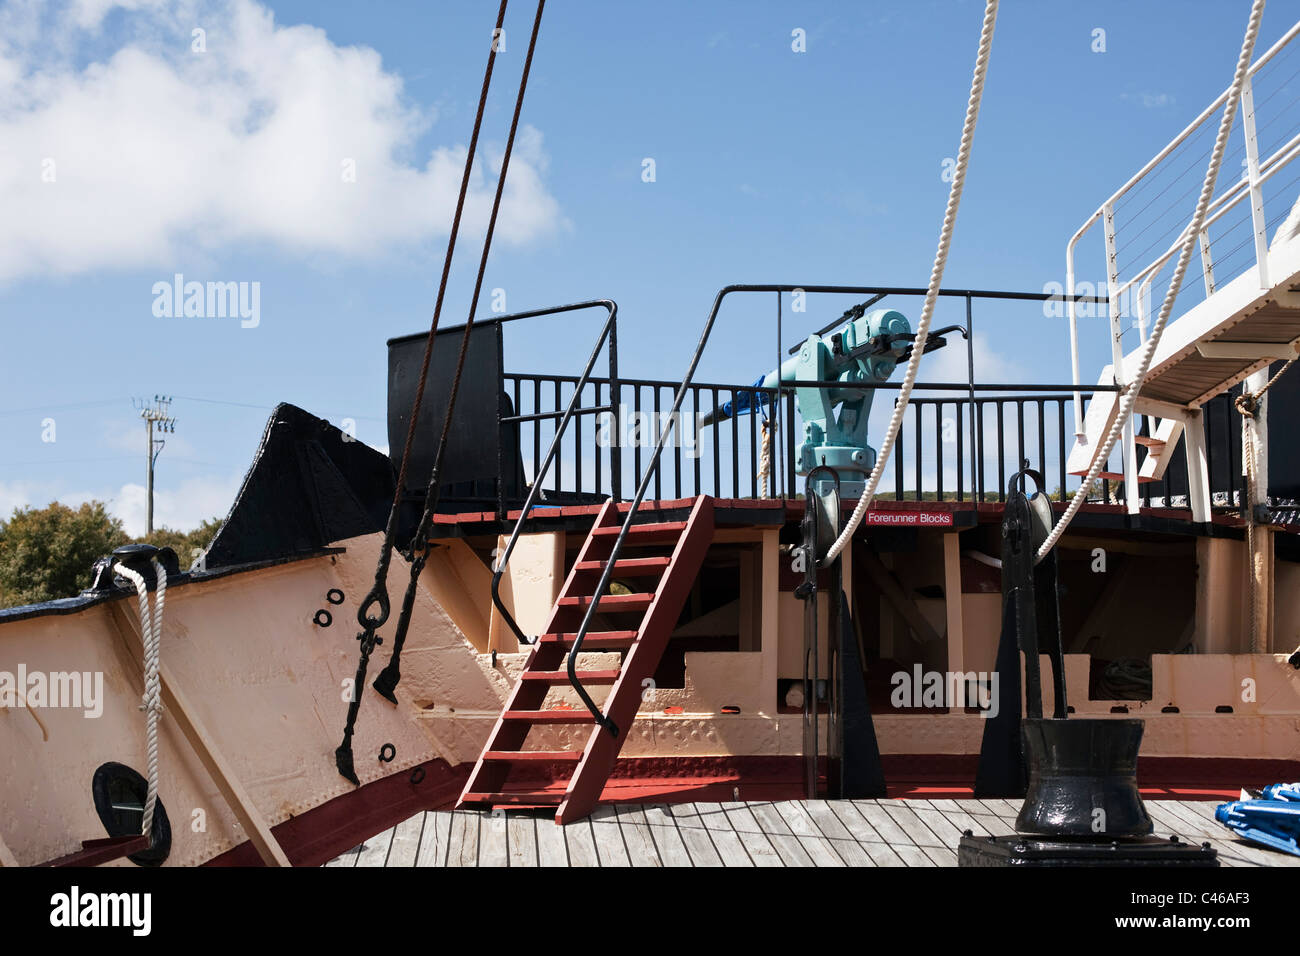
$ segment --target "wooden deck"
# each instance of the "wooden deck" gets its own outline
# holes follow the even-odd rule
[[[825,866],[912,867],[955,866],[958,840],[967,828],[979,836],[1012,833],[1019,803],[1009,800],[883,800],[638,804],[603,805],[590,818],[559,828],[549,814],[434,811],[417,814],[326,864],[340,867],[481,866]],[[1239,841],[1212,817],[1218,801],[1145,800],[1159,836],[1175,834],[1189,843],[1209,842],[1217,849],[1222,866],[1300,866],[1300,858]]]

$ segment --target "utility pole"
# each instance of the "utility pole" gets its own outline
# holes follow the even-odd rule
[[[146,423],[147,435],[147,534],[151,536],[153,529],[154,468],[157,457],[166,443],[164,439],[155,439],[155,425],[160,433],[173,433],[176,420],[169,415],[169,408],[173,397],[155,395],[153,406],[148,406],[141,401],[137,403],[140,411],[140,416]]]

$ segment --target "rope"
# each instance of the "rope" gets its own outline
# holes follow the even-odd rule
[[[1088,472],[1064,513],[1037,551],[1036,561],[1043,560],[1064,533],[1090,492],[1131,415],[1135,403],[1170,315],[1206,217],[1250,62],[1264,7],[1264,0],[1254,0],[1231,89],[1225,107],[1202,188],[1192,220],[1185,234],[1176,267],[1156,321],[1143,348],[1137,372],[1125,387],[1120,399],[1120,408],[1104,443],[1096,449]]]
[[[131,581],[136,590],[139,603],[141,636],[143,647],[144,692],[141,707],[146,716],[145,742],[147,769],[147,789],[141,833],[150,837],[157,801],[159,770],[159,752],[158,725],[162,710],[160,686],[160,654],[163,616],[167,579],[166,570],[156,556],[152,560],[157,582],[153,612],[149,611],[147,583],[142,575],[120,563],[114,565],[114,571]]]
[[[370,633],[386,623],[390,610],[387,588],[387,576],[406,478],[409,460],[425,390],[436,335],[475,157],[497,51],[496,37],[500,36],[508,0],[501,0],[489,55],[486,66],[447,247],[431,325],[426,341],[421,367],[400,461],[394,495],[377,565],[374,584],[371,591],[358,607],[358,623]],[[379,607],[377,615],[371,618],[369,611],[377,603]]]
[[[1260,388],[1254,392],[1242,394],[1235,399],[1234,406],[1243,417],[1243,429],[1246,487],[1246,542],[1250,562],[1249,591],[1251,608],[1249,649],[1251,654],[1258,653],[1260,627],[1258,597],[1259,582],[1264,575],[1263,556],[1256,547],[1256,523],[1254,507],[1257,495],[1257,473],[1254,439],[1262,397],[1294,363],[1295,358],[1287,361],[1279,371]]]
[[[420,548],[418,555],[413,556],[407,588],[396,629],[389,663],[372,686],[389,696],[400,677],[400,658],[413,609],[418,580],[428,556],[427,538],[433,515],[437,509],[441,486],[440,475],[444,453],[449,443],[449,434],[470,340],[490,252],[534,55],[546,0],[539,0],[497,183],[472,297],[444,415],[442,428],[426,493],[424,507],[412,548]]]
[[[769,498],[768,487],[768,479],[770,468],[771,435],[775,425],[764,418],[761,424],[762,436],[760,463],[756,478],[759,488],[759,499],[765,499]]]
[[[403,448],[394,494],[371,589],[358,607],[357,620],[362,630],[357,636],[360,649],[353,691],[346,716],[343,739],[335,752],[336,764],[341,775],[355,783],[359,782],[355,773],[351,742],[360,705],[362,687],[374,648],[383,641],[376,633],[387,621],[391,611],[387,582],[412,445],[421,408],[451,265],[474,161],[497,51],[496,37],[500,37],[508,0],[501,0],[494,34],[485,71],[450,234],[431,326],[426,341],[421,369]]]
[[[828,551],[822,565],[827,565],[834,561],[852,538],[872,501],[901,426],[925,347],[931,320],[938,296],[963,188],[972,142],[981,102],[997,14],[998,0],[987,0],[978,51],[955,168],[931,275],[906,371],[890,422],[876,461],[861,498],[844,529]]]

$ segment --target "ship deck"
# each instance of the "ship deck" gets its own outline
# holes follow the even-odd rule
[[[1125,505],[1095,502],[1083,505],[1072,525],[1078,530],[1242,538],[1246,524],[1237,509],[1217,508],[1208,522],[1194,523],[1190,509],[1178,507],[1142,507],[1137,515],[1130,515]],[[912,528],[943,532],[961,531],[983,524],[1000,524],[1005,505],[1002,501],[902,500],[879,498],[869,508],[864,527]],[[720,527],[778,527],[801,520],[804,510],[802,498],[715,498],[715,523]],[[509,533],[521,516],[521,509],[507,509],[504,521],[494,511],[464,510],[434,515],[431,539]],[[529,531],[587,531],[600,509],[600,504],[535,505],[526,524]],[[642,521],[673,520],[687,513],[695,498],[645,500],[637,514]],[[1280,510],[1273,529],[1300,536],[1300,523],[1291,524]],[[1066,509],[1068,501],[1053,501],[1053,509],[1059,514]],[[841,506],[846,517],[857,502],[849,500]],[[620,517],[630,509],[628,501],[617,504]]]
[[[628,803],[600,806],[589,818],[561,827],[554,824],[549,813],[485,813],[475,810],[419,812],[324,865],[332,867],[471,867],[476,866],[547,867],[717,867],[794,866],[933,867],[957,866],[957,844],[965,830],[979,836],[1012,834],[1019,802],[1001,799],[871,799],[764,801],[713,803]],[[1214,846],[1222,867],[1300,866],[1300,858],[1239,841],[1213,818],[1218,801],[1145,800],[1157,834]]]

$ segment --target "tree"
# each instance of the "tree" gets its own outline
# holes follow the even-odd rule
[[[94,560],[129,541],[120,521],[108,514],[103,502],[91,501],[75,510],[55,501],[44,509],[16,508],[8,522],[0,521],[0,606],[14,606],[73,596],[90,584],[92,567]]]
[[[158,547],[171,547],[177,554],[181,570],[188,570],[200,552],[205,551],[222,524],[222,518],[206,519],[198,528],[187,533],[164,527],[156,528],[153,535],[135,539]]]

